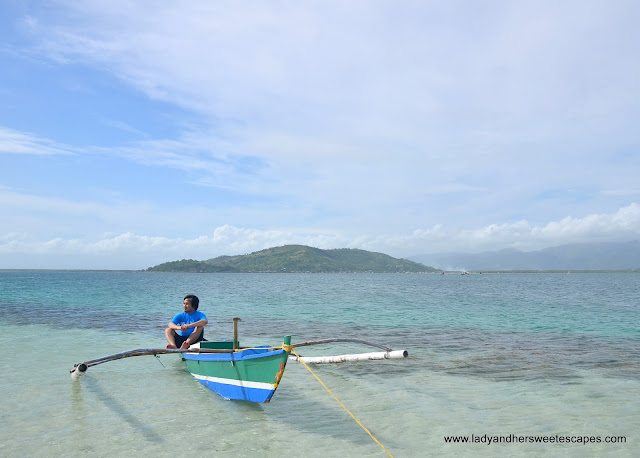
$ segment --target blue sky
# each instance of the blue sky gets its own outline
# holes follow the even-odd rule
[[[567,243],[640,239],[640,47],[640,3],[633,1],[450,1],[257,1],[7,1],[0,2],[0,268],[74,268],[139,269],[170,260],[240,254],[294,242],[324,248],[360,248],[402,257],[446,251],[475,252],[508,248],[531,250]]]

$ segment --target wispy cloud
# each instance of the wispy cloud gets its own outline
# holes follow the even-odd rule
[[[0,154],[40,155],[68,155],[76,153],[75,148],[67,145],[60,144],[52,140],[38,137],[37,135],[21,132],[0,126]]]
[[[549,171],[586,160],[587,167],[615,141],[638,140],[637,135],[610,122],[606,117],[621,111],[638,112],[638,61],[625,54],[638,52],[629,44],[626,28],[617,32],[614,27],[628,15],[628,4],[608,5],[595,3],[575,9],[571,5],[543,4],[496,4],[477,7],[415,3],[361,2],[332,6],[258,3],[248,8],[236,3],[158,5],[150,11],[140,2],[99,3],[73,5],[74,20],[63,17],[56,27],[39,23],[44,48],[52,55],[103,67],[152,97],[172,102],[210,117],[218,125],[214,134],[232,144],[228,154],[243,154],[279,165],[287,161],[302,165],[337,164],[342,168],[361,159],[372,170],[386,170],[398,159],[404,166],[407,158],[423,172],[421,179],[450,182],[460,168],[475,167],[481,174],[505,162],[535,179]],[[592,29],[606,31],[596,40]]]

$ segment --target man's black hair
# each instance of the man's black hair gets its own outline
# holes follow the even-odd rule
[[[184,299],[189,299],[191,300],[191,304],[194,308],[196,310],[198,309],[199,303],[199,298],[196,296],[191,294],[186,296],[185,295]]]

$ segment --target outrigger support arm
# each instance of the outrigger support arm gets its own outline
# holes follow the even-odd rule
[[[382,345],[368,342],[360,339],[350,338],[330,338],[332,339],[327,339],[315,341],[310,341],[301,343],[293,344],[292,347],[298,347],[324,344],[336,342],[343,342],[358,343],[375,347],[387,351],[385,352],[390,352],[394,351],[390,348]]]
[[[203,349],[194,347],[189,349],[171,349],[161,348],[155,349],[151,348],[145,349],[136,349],[123,352],[79,363],[74,364],[74,368],[70,371],[72,379],[76,380],[86,372],[88,368],[100,364],[120,359],[137,356],[154,355],[176,353],[232,353],[235,351],[231,349]]]
[[[384,352],[376,353],[367,353],[359,355],[343,355],[330,357],[300,357],[306,361],[309,358],[309,362],[341,362],[348,361],[399,358],[408,356],[408,352],[404,350],[395,351],[388,347],[353,338],[332,338],[322,340],[302,342],[302,343],[293,344],[292,347],[298,347],[324,344],[338,342],[342,342],[357,343],[374,347],[384,350]],[[76,380],[86,372],[89,367],[129,357],[151,355],[182,353],[233,353],[234,349],[207,349],[192,347],[188,349],[173,349],[159,348],[135,349],[75,364],[70,371],[72,379]],[[234,318],[234,324],[238,325]]]

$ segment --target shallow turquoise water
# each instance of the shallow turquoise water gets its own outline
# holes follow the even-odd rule
[[[0,455],[74,456],[83,454],[114,456],[133,452],[144,457],[191,452],[237,456],[386,456],[301,364],[291,363],[272,402],[263,406],[223,400],[196,383],[176,356],[130,358],[91,368],[79,383],[71,383],[68,371],[76,362],[139,347],[164,347],[162,329],[180,306],[184,294],[196,293],[209,320],[208,339],[231,337],[231,317],[242,317],[240,329],[242,344],[278,344],[286,333],[296,342],[333,337],[355,337],[410,351],[410,359],[313,367],[314,371],[394,456],[517,454],[567,456],[637,455],[640,421],[640,277],[636,274],[492,274],[474,275],[366,274],[173,274],[126,272],[0,272],[0,322],[5,330],[7,352],[0,353],[2,409],[0,436]],[[447,444],[444,435],[626,435],[626,442],[614,444]],[[371,350],[353,345],[300,348],[301,354],[333,354]]]

